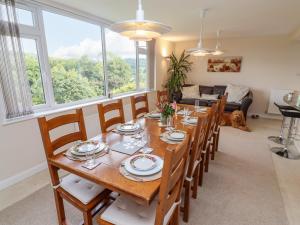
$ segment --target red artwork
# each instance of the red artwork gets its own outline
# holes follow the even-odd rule
[[[207,73],[208,72],[240,72],[241,68],[242,57],[220,57],[216,58],[212,58],[208,59]]]

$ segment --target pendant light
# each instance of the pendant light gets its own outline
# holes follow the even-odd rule
[[[203,46],[203,36],[204,24],[204,20],[207,10],[208,9],[203,9],[205,10],[201,10],[201,18],[200,35],[200,39],[196,48],[189,49],[187,52],[194,56],[205,56],[214,52],[214,50],[205,48]]]
[[[213,53],[211,54],[216,56],[224,54],[225,53],[221,50],[220,49],[221,44],[220,43],[220,36],[221,32],[219,29],[217,32],[217,42],[216,47],[214,52],[211,52]]]
[[[129,38],[132,40],[139,41],[149,41],[153,39],[153,38],[157,38],[161,36],[161,35],[171,31],[171,27],[165,25],[161,23],[144,19],[144,11],[142,8],[142,1],[138,0],[138,8],[136,12],[136,19],[134,20],[129,20],[115,23],[111,26],[111,30],[120,33],[120,34]]]

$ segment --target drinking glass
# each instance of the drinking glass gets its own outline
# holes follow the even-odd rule
[[[86,166],[91,167],[95,165],[96,164],[96,160],[94,159],[96,159],[95,155],[96,151],[97,148],[92,149],[94,150],[88,151],[86,153]]]
[[[196,99],[195,102],[195,111],[198,112],[198,110],[200,107],[200,100]]]

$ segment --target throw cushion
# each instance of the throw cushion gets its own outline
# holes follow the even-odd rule
[[[198,86],[197,86],[193,85],[195,86],[183,87],[182,92],[182,98],[200,98],[199,90]]]
[[[249,90],[249,88],[245,86],[236,85],[230,84],[228,84],[226,89],[225,93],[228,93],[228,96],[227,101],[230,102],[241,103],[242,99],[248,94]]]
[[[217,100],[219,96],[218,94],[201,94],[201,99],[210,100]]]

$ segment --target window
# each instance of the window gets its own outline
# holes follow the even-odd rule
[[[108,87],[112,94],[117,94],[131,91],[136,90],[136,67],[137,69],[136,60],[136,46],[135,42],[131,41],[117,33],[113,32],[108,29],[105,29],[106,44],[107,62]]]
[[[139,61],[138,59],[139,67],[139,73],[138,71],[139,77],[138,79],[139,83],[139,89],[146,89],[147,87],[148,82],[148,78],[147,73],[148,75],[147,52],[147,46],[146,42],[139,42],[138,45],[138,53]]]
[[[51,70],[52,81],[55,101],[58,104],[68,103],[80,100],[93,98],[104,95],[104,81],[102,49],[101,32],[101,27],[97,25],[91,24],[86,22],[60,15],[43,11],[43,15],[47,47],[48,47],[49,62]]]
[[[21,42],[23,49],[27,75],[28,77],[31,90],[33,105],[38,105],[45,104],[45,99],[43,86],[40,66],[40,62],[38,57],[38,53],[35,39],[21,38]]]
[[[35,3],[28,0],[24,3],[22,1],[16,3],[16,11],[19,25],[24,58],[28,80],[31,89],[32,101],[35,110],[44,110],[61,106],[81,103],[107,97],[109,93],[116,95],[133,91],[146,89],[148,80],[147,62],[147,47],[146,42],[136,42],[122,36],[108,29],[106,25],[99,20],[83,15],[79,15],[48,6],[44,7],[42,3]],[[0,9],[7,21],[7,15],[5,15],[5,7],[0,4]]]

